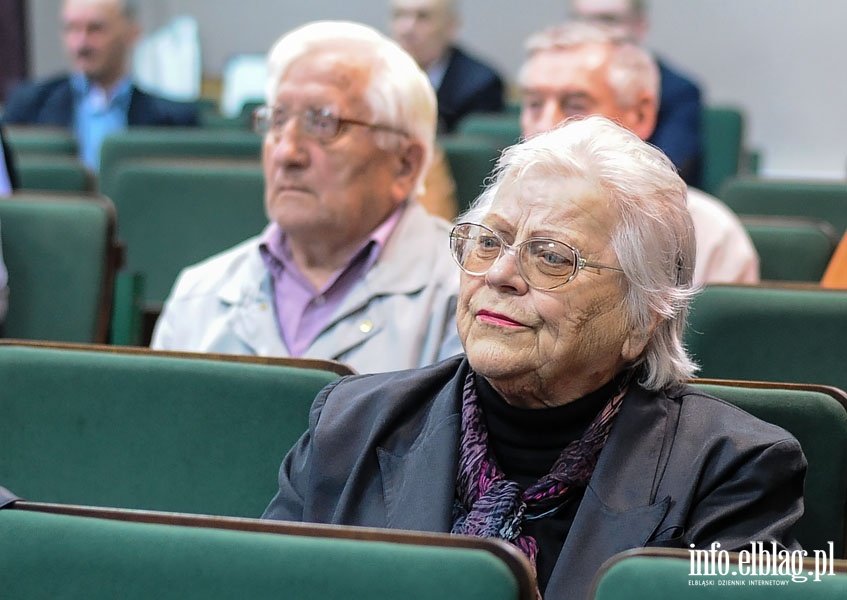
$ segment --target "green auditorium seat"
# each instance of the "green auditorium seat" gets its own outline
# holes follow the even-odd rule
[[[480,136],[460,135],[441,135],[437,141],[445,153],[456,187],[456,194],[459,214],[465,211],[477,196],[482,192],[486,180],[492,172],[499,154],[499,149],[489,140]]]
[[[359,528],[192,516],[53,506],[21,502],[0,511],[0,567],[3,598],[84,598],[88,600],[149,600],[233,600],[237,599],[266,600],[292,598],[307,600],[536,600],[528,562],[512,547],[500,540]]]
[[[236,129],[208,128],[174,128],[170,127],[148,128],[136,127],[107,137],[101,147],[101,158],[99,180],[99,191],[111,198],[114,188],[114,174],[123,162],[133,162],[143,158],[192,158],[190,157],[257,159],[261,156],[262,137],[252,132]]]
[[[260,162],[251,160],[198,159],[144,159],[125,163],[114,172],[111,196],[118,214],[119,237],[126,246],[125,274],[140,273],[143,279],[145,309],[152,314],[158,313],[180,270],[260,233],[268,223],[264,207],[264,182]]]
[[[847,229],[847,182],[785,179],[781,180],[750,177],[740,177],[726,181],[717,195],[738,215],[773,215],[807,217],[824,220],[832,225],[836,231],[836,236],[840,237]]]
[[[847,337],[847,291],[805,287],[709,285],[694,300],[685,337],[686,345],[701,368],[698,374],[703,377],[733,379],[828,384],[847,390],[847,373],[844,348]]]
[[[24,345],[8,341],[0,344],[0,381],[4,382],[0,405],[0,438],[3,442],[0,478],[1,484],[27,500],[248,517],[259,517],[277,490],[277,472],[284,455],[307,428],[310,405],[321,388],[349,369],[331,361],[311,361],[161,352],[106,346],[74,346]]]
[[[77,156],[77,145],[76,140],[71,130],[67,128],[45,126],[7,125],[4,128],[4,138],[14,153],[19,157],[28,154],[42,154]]]
[[[120,258],[115,236],[115,210],[110,200],[99,196],[52,193],[19,192],[8,198],[0,199],[0,223],[2,227],[3,253],[9,275],[9,311],[1,330],[4,337],[79,342],[106,342],[112,302],[113,280]]]
[[[832,542],[834,557],[841,558],[845,556],[845,527],[847,523],[847,392],[829,386],[703,379],[693,381],[695,386],[712,395],[738,406],[757,417],[786,429],[799,440],[808,462],[804,493],[805,511],[795,529],[795,536],[807,551],[828,549],[828,542]]]
[[[738,175],[740,169],[744,147],[744,114],[740,108],[729,106],[704,106],[702,110],[703,155],[701,188],[708,193],[717,194],[724,181]]]
[[[517,143],[521,137],[520,115],[519,111],[515,113],[510,112],[498,113],[472,113],[463,118],[458,125],[457,133],[468,136],[479,137],[488,139],[500,150]]]
[[[781,281],[820,282],[838,242],[838,238],[833,227],[825,221],[801,217],[765,216],[743,216],[741,221],[752,240],[760,258],[760,272],[762,281]]]
[[[766,565],[769,570],[779,568],[779,562],[763,558],[756,561],[755,575],[748,556],[743,567],[738,553],[723,554],[724,562],[718,565],[717,560],[703,558],[698,565],[687,549],[641,548],[620,553],[606,562],[597,574],[589,600],[797,600],[841,600],[847,596],[847,560],[824,561],[822,556],[816,564],[815,558],[791,555],[792,562],[783,565],[783,574],[761,574]],[[815,578],[816,568],[821,575]]]
[[[17,158],[16,163],[21,189],[45,190],[79,192],[88,192],[93,190],[94,186],[93,177],[76,156],[68,155],[30,154],[22,154]]]

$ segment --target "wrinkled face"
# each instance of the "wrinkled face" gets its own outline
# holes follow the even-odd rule
[[[529,287],[518,273],[515,255],[504,253],[484,276],[462,275],[457,317],[459,333],[470,363],[476,371],[487,378],[509,403],[530,408],[563,404],[601,386],[638,355],[643,347],[631,333],[623,303],[625,281],[621,272],[584,267],[571,282],[556,290],[540,291]],[[551,238],[572,244],[587,261],[613,266],[619,265],[610,245],[611,236],[619,221],[617,212],[592,185],[581,179],[564,180],[530,172],[521,181],[504,184],[482,224],[499,233],[511,246],[531,237]],[[575,382],[581,382],[572,397],[559,395],[561,390]]]
[[[637,41],[643,38],[645,25],[638,15],[633,12],[631,0],[572,0],[572,9],[574,17],[583,20],[596,22],[612,28],[617,34],[630,37]]]
[[[269,217],[291,236],[292,240],[327,239],[342,245],[364,239],[409,195],[419,168],[412,168],[403,160],[411,142],[399,134],[377,131],[361,125],[342,124],[337,137],[324,143],[305,134],[295,118],[290,118],[279,127],[271,130],[265,136],[263,147],[266,210]],[[275,103],[294,114],[311,109],[328,109],[340,117],[372,123],[373,117],[364,97],[370,78],[369,58],[340,48],[315,51],[293,62],[278,84]],[[397,142],[387,150],[377,145],[377,136],[389,136]]]
[[[63,3],[62,16],[63,38],[65,49],[75,70],[80,71],[93,81],[105,87],[114,83],[123,76],[125,64],[139,33],[137,25],[123,14],[120,1],[114,0],[67,0]]]
[[[523,134],[527,137],[550,130],[569,117],[577,115],[601,115],[616,121],[622,125],[637,132],[640,116],[635,107],[623,106],[609,81],[608,70],[610,48],[602,44],[591,43],[567,49],[541,50],[530,56],[522,70],[521,86],[522,100],[521,123]]]
[[[394,38],[418,63],[422,69],[426,69],[442,57],[455,36],[456,20],[448,5],[448,0],[391,0],[391,33]]]

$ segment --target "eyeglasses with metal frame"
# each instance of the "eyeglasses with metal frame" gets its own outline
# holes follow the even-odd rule
[[[452,254],[459,267],[466,273],[473,276],[483,276],[497,263],[504,253],[509,253],[516,257],[517,271],[530,287],[540,290],[548,291],[560,288],[575,278],[581,269],[588,267],[623,272],[622,268],[590,262],[580,256],[579,250],[564,242],[546,238],[530,238],[515,245],[510,245],[496,232],[483,225],[472,223],[458,223],[450,232],[450,245]]]
[[[301,133],[322,143],[328,143],[334,140],[346,126],[354,125],[397,134],[407,136],[406,132],[391,126],[342,117],[338,116],[331,108],[310,108],[300,111],[289,111],[285,106],[275,106],[263,105],[255,109],[253,115],[253,128],[255,132],[264,135],[270,132],[280,132],[290,119],[294,118]]]

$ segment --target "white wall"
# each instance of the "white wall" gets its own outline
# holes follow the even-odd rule
[[[652,30],[648,43],[667,60],[700,80],[708,103],[730,103],[743,108],[748,116],[748,144],[762,151],[762,170],[766,175],[844,178],[847,174],[847,34],[847,3],[843,0],[651,0]],[[205,75],[217,78],[227,58],[239,52],[265,52],[281,32],[306,21],[327,18],[357,19],[385,30],[387,19],[386,0],[311,0],[303,1],[255,0],[143,0],[140,17],[149,31],[179,14],[192,14],[199,20]],[[531,32],[566,17],[566,0],[463,0],[464,25],[461,33],[462,41],[498,67],[512,81],[522,60],[522,41]],[[63,68],[64,62],[58,38],[57,12],[61,0],[30,0],[33,41],[33,63],[35,75],[45,75]]]

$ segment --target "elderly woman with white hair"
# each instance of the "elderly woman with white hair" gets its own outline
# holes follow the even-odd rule
[[[342,379],[326,388],[313,405],[309,430],[283,461],[279,476],[279,491],[266,510],[265,518],[448,532],[504,538],[523,550],[536,568],[539,589],[546,598],[584,598],[597,568],[616,552],[645,545],[696,548],[744,549],[754,540],[796,549],[791,527],[802,514],[805,460],[798,442],[788,433],[683,383],[695,370],[681,342],[691,296],[695,247],[691,219],[685,205],[685,185],[663,153],[601,116],[574,120],[504,151],[494,181],[452,231],[449,243],[462,273],[457,319],[465,354],[423,369]]]

